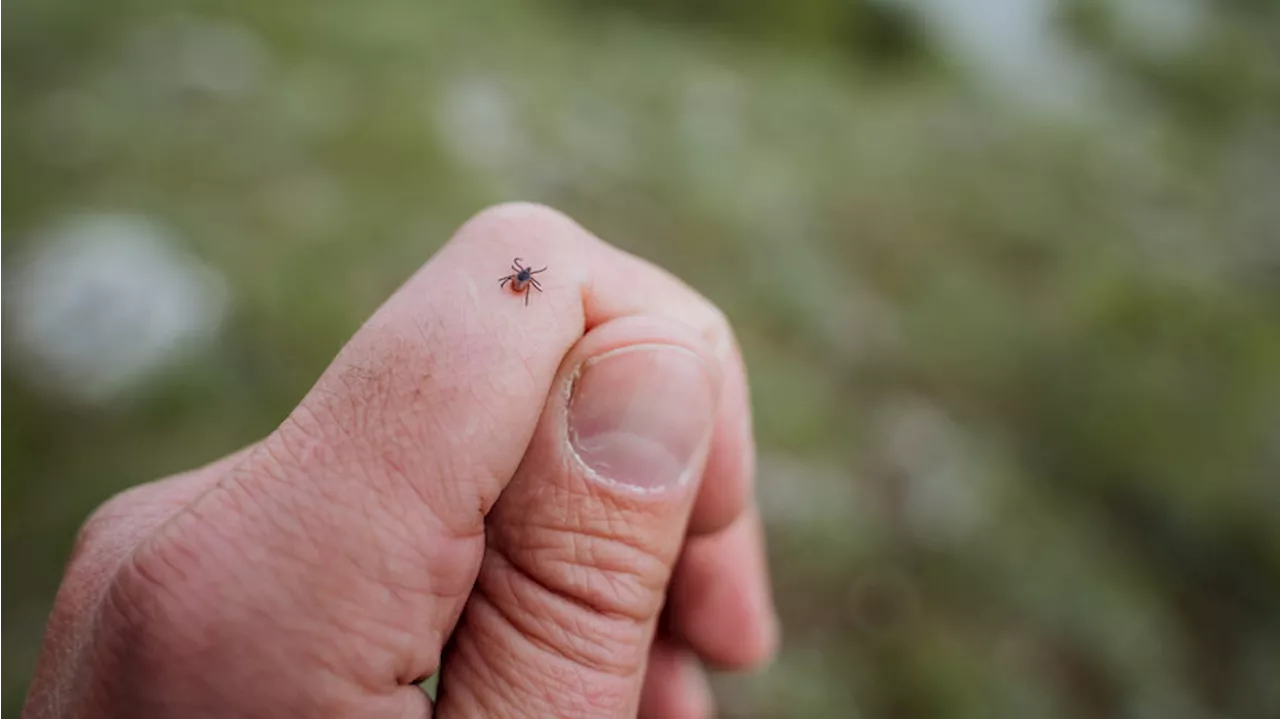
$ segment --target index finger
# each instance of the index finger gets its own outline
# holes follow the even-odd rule
[[[613,319],[634,315],[656,315],[683,322],[700,332],[721,362],[725,382],[702,484],[690,524],[692,533],[713,532],[731,523],[743,510],[752,487],[754,452],[746,379],[741,356],[725,315],[705,298],[666,271],[599,240],[563,214],[541,205],[514,203],[490,208],[473,218],[383,306],[339,356],[305,404],[345,404],[349,397],[376,396],[381,405],[376,421],[403,429],[449,423],[454,429],[418,443],[436,456],[447,456],[469,470],[451,480],[448,487],[426,488],[429,503],[446,524],[461,532],[477,528],[476,519],[493,501],[520,461],[562,358],[589,329]],[[533,269],[545,268],[529,302],[500,283],[516,257]],[[419,376],[403,376],[414,368],[423,370]],[[409,394],[386,391],[392,388],[413,390]],[[390,446],[383,451],[398,453],[404,448]]]

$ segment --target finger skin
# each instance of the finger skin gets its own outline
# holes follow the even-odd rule
[[[43,671],[32,687],[30,707],[60,705],[68,716],[104,708],[162,716],[176,708],[185,716],[301,712],[322,717],[356,709],[365,716],[419,711],[420,701],[404,683],[436,670],[442,644],[456,622],[484,557],[484,518],[519,465],[563,356],[588,329],[619,317],[646,314],[680,320],[698,333],[720,358],[737,356],[730,331],[720,312],[668,274],[598,241],[558,212],[531,205],[507,205],[485,211],[471,221],[367,322],[281,427],[186,497],[182,509],[157,508],[141,495],[113,504],[113,511],[160,511],[128,531],[89,541],[88,555],[113,558],[79,573],[99,578],[85,582],[69,573],[58,607],[89,607],[90,619],[72,631],[51,621],[46,655],[65,657],[56,647],[74,647],[88,678]],[[749,492],[750,427],[739,410],[747,404],[744,384],[726,387],[722,405],[734,414],[718,422],[702,487],[713,489],[701,528],[710,531],[734,519]],[[546,291],[527,306],[495,284],[515,254],[551,268],[539,278]],[[81,686],[71,701],[44,699],[68,696],[60,684],[74,680]]]
[[[91,675],[97,656],[80,638],[91,636],[113,576],[138,542],[211,488],[228,470],[241,462],[253,450],[249,447],[202,467],[164,479],[139,485],[121,493],[100,507],[80,531],[68,562],[68,568],[46,628],[47,636],[67,640],[47,642],[35,669],[32,685],[36,690],[30,693],[22,715],[28,717],[60,717],[75,713],[75,708],[86,705],[91,686],[80,678]]]
[[[705,469],[705,478],[691,517],[690,534],[697,535],[714,533],[733,523],[751,502],[756,468],[755,445],[746,369],[738,344],[730,337],[729,342],[718,348],[725,389],[721,397],[721,405]]]
[[[565,360],[523,464],[490,515],[487,554],[445,664],[437,710],[440,718],[472,716],[533,716],[612,717],[634,716],[639,702],[645,665],[670,576],[680,551],[697,487],[696,482],[643,492],[598,479],[578,461],[567,443],[568,393],[583,362],[628,347],[670,346],[703,356],[710,386],[721,385],[716,360],[699,335],[683,324],[655,318],[630,317],[597,326]],[[710,437],[709,430],[691,476],[699,477]]]
[[[667,624],[672,635],[692,650],[705,662],[722,669],[747,669],[766,663],[775,652],[779,638],[779,629],[771,597],[761,521],[757,510],[751,509],[719,533],[691,538],[685,547],[670,588],[667,611]]]
[[[697,657],[687,649],[670,640],[658,638],[651,649],[638,715],[639,719],[710,719],[714,714],[715,702],[703,668]]]

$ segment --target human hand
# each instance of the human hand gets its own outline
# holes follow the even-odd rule
[[[24,716],[307,716],[428,717],[434,708],[416,683],[444,666],[435,716],[698,717],[714,710],[701,665],[743,669],[767,660],[779,639],[766,576],[761,525],[751,495],[754,453],[743,364],[724,316],[704,299],[667,274],[596,239],[555,211],[532,205],[505,205],[476,216],[360,329],[286,421],[266,438],[210,466],[126,491],[101,507],[82,529],[54,608]],[[529,306],[497,285],[513,255],[550,267]]]

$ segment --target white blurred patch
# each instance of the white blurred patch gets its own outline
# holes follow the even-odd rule
[[[517,129],[509,95],[498,83],[486,78],[467,78],[450,83],[433,107],[434,122],[443,145],[462,164],[472,169],[484,171],[497,171],[505,168],[524,147]]]
[[[133,387],[183,353],[192,351],[214,338],[228,305],[228,291],[221,276],[194,258],[179,252],[168,233],[144,217],[120,214],[93,214],[71,217],[39,235],[28,258],[6,268],[5,297],[6,329],[32,379],[48,388],[88,402],[105,402]]]
[[[1033,106],[1053,111],[1081,112],[1089,108],[1098,90],[1096,73],[1085,57],[1061,37],[1056,26],[1060,0],[899,0],[916,11],[930,30],[969,69],[981,80],[1002,93]]]
[[[769,452],[759,455],[758,490],[761,513],[769,523],[809,526],[833,526],[851,532],[864,521],[859,512],[868,505],[859,495],[859,486],[847,472],[777,452]]]
[[[990,481],[975,458],[966,451],[969,443],[960,434],[960,429],[942,409],[922,399],[908,398],[891,404],[878,413],[877,421],[887,457],[903,476],[904,515],[911,530],[921,541],[932,544],[949,544],[963,539],[986,522],[991,508]]]

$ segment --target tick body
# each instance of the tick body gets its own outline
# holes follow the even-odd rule
[[[523,293],[525,297],[525,304],[527,306],[531,290],[535,289],[542,293],[542,289],[537,279],[532,276],[548,269],[546,267],[536,270],[523,266],[521,258],[514,258],[512,266],[514,273],[500,279],[500,288],[510,283],[512,290],[517,293]]]

